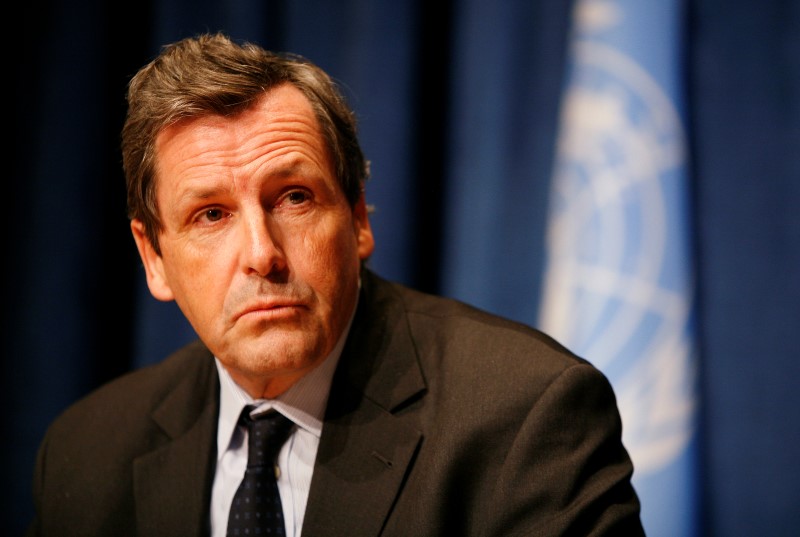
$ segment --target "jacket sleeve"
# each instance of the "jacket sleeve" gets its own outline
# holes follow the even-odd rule
[[[40,518],[42,510],[42,502],[44,471],[45,462],[48,443],[47,442],[47,436],[43,439],[37,453],[33,476],[32,487],[32,493],[34,506],[35,510],[33,519],[28,526],[25,537],[36,537],[41,535],[40,524]]]
[[[598,536],[604,535],[629,536],[644,535],[640,520],[640,503],[630,481],[633,470],[632,463],[621,441],[622,426],[613,391],[606,378],[590,364],[580,363],[563,370],[536,401],[522,425],[512,446],[497,485],[495,512],[502,515],[492,519],[485,535],[502,536],[557,535]]]

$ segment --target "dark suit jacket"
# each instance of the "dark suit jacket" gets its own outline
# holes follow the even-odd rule
[[[539,332],[446,299],[426,295],[386,282],[365,270],[357,313],[333,382],[313,476],[303,530],[303,536],[450,536],[641,535],[638,499],[630,483],[632,464],[620,440],[621,426],[612,388],[596,369]],[[50,426],[40,450],[33,480],[37,515],[29,534],[52,536],[174,536],[207,534],[220,388],[211,353],[197,341],[160,363],[131,373],[108,384],[72,406]]]

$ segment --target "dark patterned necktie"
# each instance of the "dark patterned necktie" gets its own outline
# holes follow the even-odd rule
[[[288,436],[293,424],[289,419],[274,410],[253,418],[249,417],[253,407],[247,406],[243,411],[238,424],[248,428],[248,459],[246,472],[233,500],[229,516],[227,533],[228,537],[237,536],[285,536],[285,527],[282,508],[276,479],[277,469],[277,455]]]

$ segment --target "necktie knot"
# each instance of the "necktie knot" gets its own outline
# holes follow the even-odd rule
[[[270,411],[255,417],[250,416],[251,407],[246,407],[240,418],[240,423],[248,429],[248,462],[247,467],[251,468],[274,465],[279,451],[289,435],[293,425],[292,421],[276,411]]]

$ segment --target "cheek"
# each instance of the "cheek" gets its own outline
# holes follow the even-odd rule
[[[219,250],[212,255],[202,254],[184,246],[164,251],[164,259],[165,271],[175,295],[175,300],[180,308],[193,324],[201,320],[203,316],[215,316],[214,303],[221,304],[224,298],[226,277],[227,271],[220,263],[229,254]],[[175,251],[180,251],[180,255],[174,255]],[[173,256],[167,253],[173,251]]]
[[[303,245],[301,256],[305,257],[306,261],[316,264],[323,262],[327,264],[329,271],[339,270],[342,266],[349,263],[352,259],[357,258],[357,240],[352,228],[342,219],[332,219],[328,222],[321,222],[314,226],[301,232],[298,243]],[[291,247],[291,242],[286,245]]]
[[[302,252],[298,251],[293,264],[300,277],[324,282],[333,287],[339,287],[344,283],[343,279],[347,279],[358,272],[360,264],[358,253],[356,237],[350,228],[339,225],[332,229],[326,230],[320,226],[304,234],[301,244],[303,245]]]

